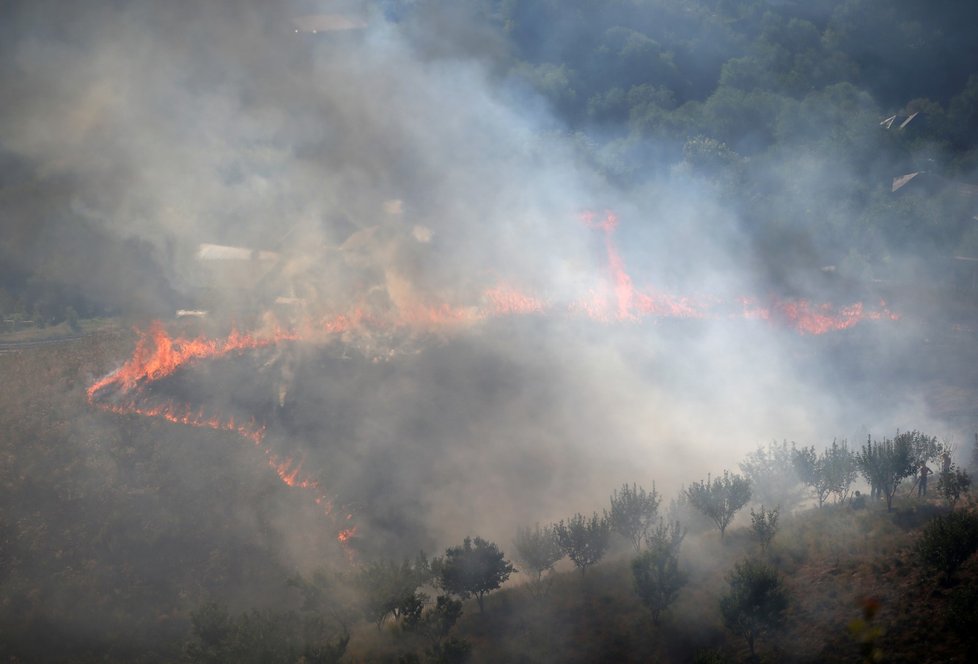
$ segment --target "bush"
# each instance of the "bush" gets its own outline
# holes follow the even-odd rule
[[[943,580],[948,583],[956,571],[978,548],[978,517],[972,514],[960,512],[952,512],[944,516],[939,516],[926,525],[916,547],[916,552],[919,560],[924,566],[942,574]]]
[[[658,624],[661,613],[676,599],[681,588],[686,583],[687,577],[678,567],[678,550],[685,533],[677,521],[673,526],[667,527],[662,523],[648,540],[648,548],[632,561],[631,565],[636,593],[652,614],[653,623]]]
[[[752,530],[760,542],[762,551],[766,551],[770,543],[777,531],[778,526],[779,508],[766,511],[762,504],[758,513],[752,507],[751,512]]]
[[[640,551],[642,544],[656,520],[661,499],[653,485],[651,493],[633,483],[630,488],[626,483],[620,491],[615,490],[610,499],[611,507],[608,519],[612,528],[632,543],[636,553]]]
[[[554,564],[560,560],[564,555],[559,543],[553,526],[543,527],[537,525],[533,528],[519,528],[514,539],[514,556],[521,566],[523,572],[531,575],[538,590],[544,573],[552,570]]]
[[[747,560],[737,565],[729,577],[730,590],[720,601],[721,614],[727,627],[732,631],[744,637],[753,659],[755,655],[755,639],[763,633],[778,628],[784,623],[786,610],[788,605],[788,596],[780,577],[774,568],[757,561]]]
[[[689,503],[712,520],[719,530],[723,539],[726,529],[736,512],[750,501],[751,493],[750,481],[742,476],[724,471],[722,478],[718,477],[692,484],[686,491]]]
[[[561,548],[565,553],[583,573],[592,565],[600,561],[608,547],[610,539],[611,526],[607,519],[599,517],[595,512],[590,519],[579,513],[566,522],[560,521],[555,527],[556,536]]]
[[[967,472],[952,466],[949,470],[940,474],[938,482],[938,492],[944,499],[948,506],[953,509],[962,494],[969,491],[971,484],[971,479]]]
[[[946,607],[946,612],[945,616],[947,625],[951,630],[962,636],[974,638],[978,633],[978,586],[972,583],[956,588],[950,595]]]
[[[499,588],[509,577],[516,570],[495,543],[489,542],[479,537],[473,539],[466,536],[463,545],[447,548],[444,558],[433,561],[431,568],[437,572],[439,585],[448,592],[464,599],[472,595],[476,597],[480,613],[484,612],[484,599],[485,595]]]

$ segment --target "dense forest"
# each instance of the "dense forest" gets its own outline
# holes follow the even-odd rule
[[[974,331],[978,330],[978,4],[940,0],[419,0],[256,2],[234,3],[10,2],[0,12],[0,177],[0,659],[12,662],[736,662],[968,661],[978,633],[978,514],[971,484],[978,465]],[[465,299],[486,281],[540,285],[552,297],[595,287],[609,270],[618,293],[640,280],[710,299],[839,302],[868,317],[817,336],[777,327],[777,316],[687,315],[639,318],[619,300],[622,321],[554,313],[527,296],[523,318],[492,318]],[[202,243],[246,247],[245,275],[202,268]],[[107,390],[100,385],[166,348],[182,358]],[[342,314],[310,343],[295,308]],[[239,334],[239,327],[279,333],[274,343]],[[395,330],[379,332],[380,311],[397,312]],[[265,269],[258,252],[289,257]]]

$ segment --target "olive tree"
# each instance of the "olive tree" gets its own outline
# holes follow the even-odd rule
[[[781,626],[785,620],[785,614],[788,604],[788,594],[780,577],[774,568],[755,560],[747,560],[736,565],[733,571],[728,577],[730,589],[720,600],[720,609],[726,626],[732,631],[740,635],[746,640],[752,660],[755,656],[755,642],[758,636]]]
[[[938,484],[938,492],[942,496],[949,507],[953,509],[963,493],[968,492],[971,485],[971,478],[967,472],[962,469],[956,467],[952,464],[948,470],[940,473]]]
[[[875,441],[869,438],[856,457],[859,470],[872,487],[886,498],[887,510],[892,512],[892,500],[901,481],[915,473],[917,463],[908,436],[898,436],[894,439],[886,439]]]
[[[777,531],[778,527],[779,508],[774,508],[766,511],[762,504],[759,511],[751,510],[752,530],[760,542],[762,551],[766,551]]]
[[[812,489],[820,508],[831,494],[835,493],[839,502],[843,502],[848,495],[849,490],[858,473],[855,455],[850,451],[846,442],[835,441],[819,455],[813,446],[801,448],[793,451],[793,462],[798,475],[804,483]]]
[[[592,565],[598,562],[604,555],[608,547],[610,540],[611,527],[607,519],[599,516],[596,512],[589,518],[579,513],[569,519],[566,523],[562,520],[554,527],[558,543],[563,551],[583,573]]]
[[[668,526],[661,522],[646,540],[647,549],[631,562],[635,592],[650,611],[654,625],[659,623],[661,613],[676,599],[680,590],[687,580],[687,575],[679,569],[678,552],[685,533],[678,521]]]
[[[429,563],[422,553],[415,562],[405,559],[400,565],[390,561],[375,562],[364,565],[357,574],[356,582],[362,597],[362,610],[366,618],[375,623],[379,629],[388,618],[396,622],[414,624],[420,617],[427,597],[418,589],[430,580],[431,572]]]
[[[770,442],[766,448],[760,446],[754,451],[748,454],[739,465],[741,472],[751,481],[752,498],[755,502],[769,505],[774,504],[780,505],[783,510],[789,512],[801,502],[803,495],[801,479],[798,475],[793,459],[796,448],[795,443],[781,442]]]
[[[554,565],[565,556],[560,546],[553,525],[541,528],[538,523],[533,528],[525,527],[518,528],[514,542],[514,558],[520,563],[522,571],[532,575],[532,579],[539,588],[544,572],[552,570]]]
[[[750,481],[742,476],[724,471],[722,478],[718,477],[694,483],[686,490],[690,504],[712,520],[720,531],[722,540],[726,529],[736,512],[746,505],[751,496],[751,490]]]
[[[481,614],[484,610],[484,596],[499,587],[516,570],[495,544],[478,537],[474,539],[466,537],[462,545],[448,548],[443,558],[438,558],[432,561],[432,567],[438,583],[442,589],[463,599],[475,595]]]
[[[637,552],[641,551],[641,546],[658,517],[658,510],[661,499],[654,486],[650,493],[634,483],[630,486],[626,484],[619,490],[614,491],[610,499],[611,507],[608,518],[612,529],[620,534],[630,541]]]

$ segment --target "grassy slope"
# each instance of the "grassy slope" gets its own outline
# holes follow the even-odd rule
[[[882,607],[873,624],[884,629],[878,643],[887,662],[966,662],[974,645],[947,628],[945,614],[948,597],[955,587],[978,583],[978,566],[973,558],[949,588],[918,568],[911,549],[922,525],[946,509],[938,504],[904,498],[890,515],[885,508],[855,511],[837,505],[805,511],[786,521],[768,553],[762,554],[746,528],[732,530],[722,544],[714,532],[690,535],[684,545],[684,564],[691,578],[674,607],[657,627],[633,593],[628,558],[624,552],[582,574],[572,569],[555,574],[545,598],[534,597],[529,586],[516,584],[489,597],[484,616],[471,601],[453,633],[473,643],[473,662],[689,662],[703,652],[714,651],[721,661],[744,661],[748,656],[744,641],[725,630],[717,606],[727,587],[725,576],[734,563],[748,556],[763,556],[781,571],[792,598],[787,625],[781,633],[760,638],[757,646],[763,662],[860,662],[859,646],[847,626],[860,615],[863,598],[878,597]],[[373,628],[357,632],[348,653],[349,661],[397,661],[397,652],[419,651],[424,643],[390,629],[383,634]]]
[[[93,411],[84,401],[85,384],[108,370],[131,349],[131,338],[122,333],[96,336],[69,344],[46,346],[0,356],[0,613],[1,654],[29,656],[28,642],[49,648],[61,638],[69,661],[88,638],[93,652],[125,661],[148,643],[156,643],[164,659],[175,654],[188,631],[187,612],[216,595],[241,609],[256,605],[248,600],[281,585],[290,572],[274,564],[275,552],[251,530],[228,530],[227,518],[240,502],[261,502],[275,496],[277,484],[259,464],[248,478],[227,460],[242,453],[240,443],[225,435],[135,418],[120,418]],[[877,596],[883,604],[877,622],[886,632],[880,642],[888,661],[966,661],[968,643],[945,627],[946,604],[953,587],[943,587],[918,569],[910,551],[921,525],[944,508],[904,496],[890,515],[880,508],[856,512],[835,506],[805,511],[785,521],[768,556],[783,574],[793,599],[785,632],[759,641],[759,649],[768,661],[857,661],[857,647],[846,626],[859,615],[859,597]],[[471,601],[454,633],[472,642],[474,662],[688,661],[705,648],[719,648],[734,661],[745,657],[745,645],[725,631],[716,606],[730,568],[746,555],[760,555],[746,528],[731,528],[724,543],[712,532],[688,535],[682,550],[691,581],[661,625],[655,626],[632,592],[627,556],[623,553],[599,564],[584,576],[572,569],[556,574],[544,601],[533,597],[519,581],[488,598],[484,617]],[[428,642],[362,624],[355,627],[347,661],[395,661],[405,651],[422,653]],[[960,574],[956,586],[978,583],[978,566],[973,559]],[[184,472],[189,462],[210,475],[189,478]]]

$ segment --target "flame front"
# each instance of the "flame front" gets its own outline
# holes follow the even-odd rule
[[[276,476],[288,487],[306,491],[327,516],[333,519],[333,501],[316,480],[303,472],[304,461],[277,457],[265,442],[265,426],[252,420],[245,422],[205,413],[204,409],[176,403],[153,404],[147,388],[192,363],[295,341],[328,341],[339,336],[368,339],[376,332],[439,333],[467,329],[494,317],[528,315],[555,315],[584,316],[600,323],[635,322],[649,318],[715,318],[731,308],[718,300],[702,300],[637,288],[613,239],[619,223],[617,216],[609,211],[599,221],[593,211],[581,214],[582,222],[603,234],[609,280],[602,286],[564,304],[533,295],[511,285],[497,285],[484,290],[478,306],[460,306],[447,303],[412,302],[380,315],[359,308],[317,321],[306,320],[290,331],[276,329],[269,333],[242,333],[234,329],[223,339],[170,337],[160,322],[154,322],[138,336],[132,356],[118,368],[87,388],[89,403],[108,412],[156,417],[178,424],[232,432],[260,447]],[[882,300],[877,309],[869,310],[861,301],[839,308],[826,303],[817,304],[804,300],[773,299],[765,306],[750,298],[739,298],[739,317],[784,324],[802,334],[818,335],[848,329],[866,320],[898,320]],[[338,542],[348,545],[358,532],[356,524],[341,528],[336,524]]]

